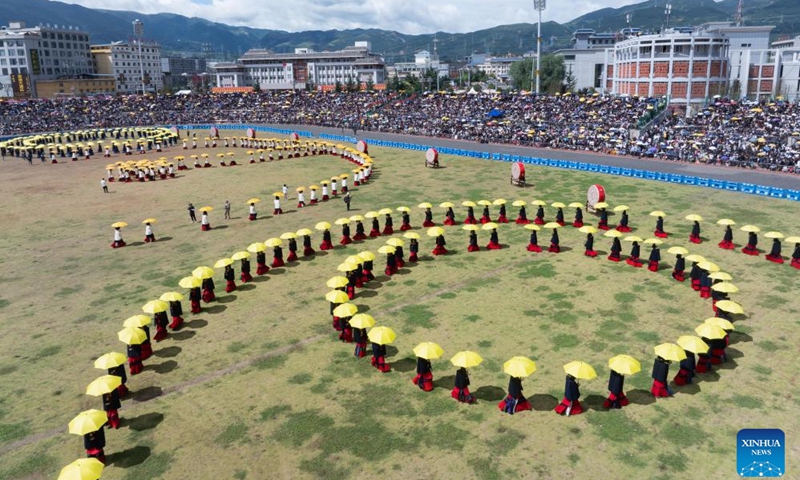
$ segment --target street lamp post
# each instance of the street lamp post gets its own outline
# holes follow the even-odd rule
[[[142,51],[142,41],[144,30],[143,24],[139,19],[132,21],[133,25],[134,33],[137,39],[139,57],[142,92],[143,96],[146,93],[145,88],[145,79],[143,62]]]
[[[541,49],[541,34],[542,12],[546,7],[546,0],[533,0],[534,8],[538,13],[537,34],[537,52],[535,72],[536,88],[535,92],[538,94],[540,91],[540,71]]]

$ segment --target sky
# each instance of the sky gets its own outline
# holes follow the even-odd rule
[[[320,30],[362,28],[379,28],[409,34],[433,33],[439,31],[459,33],[489,28],[499,25],[518,23],[536,23],[538,16],[530,0],[297,0],[59,0],[64,2],[94,8],[135,11],[148,14],[167,12],[228,24],[289,31]],[[589,12],[606,7],[618,7],[644,1],[640,0],[549,0],[542,21],[552,20],[563,23]]]

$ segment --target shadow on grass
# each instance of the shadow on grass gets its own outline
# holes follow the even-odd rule
[[[149,370],[152,370],[159,374],[166,374],[171,372],[177,367],[178,363],[173,360],[168,360],[159,364],[148,365],[146,368]]]
[[[374,297],[378,295],[378,293],[372,290],[363,290],[356,295],[360,298],[369,298]]]
[[[162,395],[163,391],[161,387],[155,386],[150,386],[132,392],[131,397],[135,402],[146,402],[158,397]]]
[[[154,428],[163,421],[164,417],[163,413],[151,412],[136,417],[123,419],[124,425],[128,426],[131,430],[138,431],[145,431]]]
[[[173,240],[173,237],[162,237],[157,239],[157,242],[167,242]]]
[[[212,227],[212,230],[218,230],[230,228],[228,227],[230,226],[222,224],[224,225],[219,225]]]
[[[603,403],[607,398],[600,395],[594,394],[590,394],[592,395],[587,395],[582,403],[584,404],[586,410],[590,409],[596,411],[605,412],[610,411],[603,407]]]
[[[712,365],[713,370],[710,372],[700,374],[696,374],[696,375],[693,381],[696,382],[718,382],[720,379],[720,375],[717,373],[718,365]]]
[[[257,287],[251,283],[247,283],[247,284],[240,285],[238,288],[239,291],[250,291],[255,289]]]
[[[730,334],[731,343],[752,342],[753,341],[753,337],[747,334],[742,332],[737,332],[735,331]]]
[[[683,394],[694,395],[701,392],[701,389],[699,385],[694,383],[686,385],[677,387],[674,390],[676,394]]]
[[[356,304],[356,305],[358,309],[358,313],[365,313],[370,311],[370,307],[367,305]]]
[[[272,268],[269,273],[274,275],[278,275],[283,273],[287,270],[285,268],[279,267],[277,268]]]
[[[479,400],[488,401],[498,401],[503,399],[506,395],[505,390],[499,387],[495,386],[482,386],[473,392],[474,396]]]
[[[127,244],[127,246],[131,247],[135,247],[143,245],[145,245],[145,242],[139,241],[135,241],[137,242],[132,242]]]
[[[126,469],[143,463],[151,454],[151,448],[146,446],[137,446],[118,452],[112,453],[106,456],[106,465],[111,464],[118,468]]]
[[[171,336],[172,339],[176,341],[183,341],[191,338],[195,336],[197,332],[190,330],[185,330],[180,332],[174,333]]]
[[[225,294],[227,295],[217,297],[217,302],[220,304],[224,304],[232,302],[236,300],[237,296],[234,294]]]
[[[560,253],[563,253],[568,252],[574,250],[574,248],[566,246],[560,246]]]
[[[533,410],[538,411],[552,411],[557,406],[559,402],[554,396],[546,394],[535,394],[527,398],[529,401]]]
[[[416,360],[411,358],[406,357],[401,359],[392,361],[392,368],[397,371],[402,373],[406,373],[415,371],[416,367]]]
[[[253,277],[254,278],[250,281],[253,283],[260,283],[265,282],[269,280],[269,276],[265,274],[266,275],[261,275]]]
[[[169,358],[177,356],[182,350],[182,348],[178,346],[172,346],[160,349],[154,351],[154,356],[158,357]],[[172,337],[173,337],[178,334],[173,334]]]
[[[652,393],[649,391],[641,389],[637,389],[626,392],[626,395],[630,402],[630,403],[640,405],[649,405],[654,404],[656,400]]]
[[[449,390],[453,389],[455,379],[455,375],[448,375],[437,378],[433,381],[434,387]]]
[[[202,328],[208,325],[208,321],[201,319],[196,319],[186,323],[185,325],[191,328],[196,329]]]
[[[211,314],[216,314],[224,312],[227,308],[227,306],[223,305],[215,305],[213,306],[204,308],[204,311]]]

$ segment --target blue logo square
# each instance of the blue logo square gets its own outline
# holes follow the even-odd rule
[[[738,432],[737,439],[737,471],[740,477],[783,477],[786,471],[785,462],[785,433],[779,429],[743,429]]]

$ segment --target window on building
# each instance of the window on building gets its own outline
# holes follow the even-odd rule
[[[8,75],[8,70],[7,68],[4,68],[0,69],[0,70],[2,73],[2,75]]]
[[[740,46],[743,48],[748,48],[752,46],[752,44],[750,43],[742,43]]]

